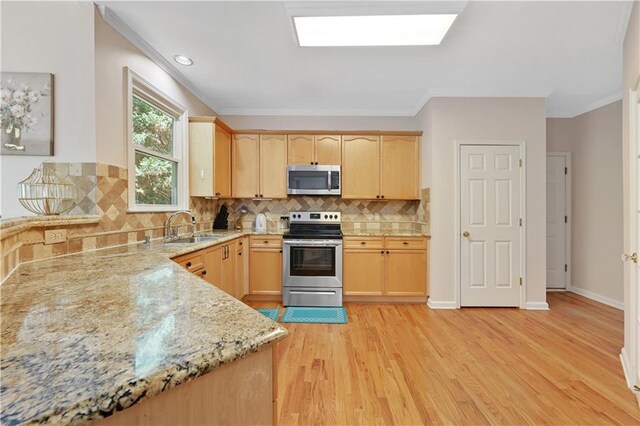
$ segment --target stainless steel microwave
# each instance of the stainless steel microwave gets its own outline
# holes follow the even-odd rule
[[[291,195],[341,195],[341,165],[291,165],[287,167],[287,193]]]

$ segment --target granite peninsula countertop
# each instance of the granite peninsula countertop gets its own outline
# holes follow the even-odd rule
[[[183,269],[169,258],[246,235],[251,232],[229,232],[217,240],[196,244],[165,244],[160,242],[122,246],[22,264],[1,286],[0,318],[1,322],[1,424],[6,425],[33,423],[77,424],[104,417],[130,406],[143,399],[212,371],[218,367],[285,337],[286,329],[210,284]]]

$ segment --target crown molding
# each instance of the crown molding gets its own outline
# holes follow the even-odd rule
[[[622,3],[622,5],[616,32],[616,42],[621,48],[623,44],[633,8],[633,1]]]
[[[221,116],[237,115],[242,116],[246,115],[267,116],[374,116],[378,117],[401,116],[412,117],[416,114],[413,109],[326,109],[301,108],[223,108],[217,111]]]
[[[427,93],[419,105],[413,111],[416,116],[432,98],[546,98],[552,93],[552,89],[543,89],[539,88],[527,89],[463,89],[442,88],[438,89],[429,89]]]
[[[98,4],[98,9],[103,19],[106,23],[123,37],[130,42],[152,61],[187,89],[195,96],[212,109],[217,116],[218,114],[213,102],[195,86],[169,61],[139,35],[121,19],[110,9],[104,5]]]
[[[578,116],[592,111],[615,102],[622,100],[623,96],[623,91],[619,91],[612,94],[589,103],[580,108],[569,110],[547,111],[547,118],[574,118]]]

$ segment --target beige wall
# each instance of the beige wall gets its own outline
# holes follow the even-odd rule
[[[95,27],[95,69],[96,117],[97,161],[122,167],[127,167],[126,160],[126,144],[124,116],[125,101],[124,80],[124,67],[128,67],[161,90],[167,95],[188,108],[190,116],[201,115],[216,115],[215,112],[158,66],[133,45],[105,23],[96,8]]]
[[[454,265],[455,243],[459,237],[455,233],[454,199],[455,195],[455,140],[469,140],[505,141],[526,140],[527,170],[526,180],[527,190],[527,273],[526,277],[527,287],[526,299],[531,306],[544,307],[546,303],[545,280],[546,273],[545,240],[546,223],[544,215],[546,203],[546,190],[545,179],[546,161],[545,100],[536,98],[436,98],[429,101],[431,129],[422,129],[430,132],[431,148],[431,253],[430,298],[433,303],[451,304],[455,302]],[[422,123],[427,123],[426,112],[421,112]]]
[[[631,209],[629,195],[629,184],[631,177],[629,171],[630,156],[629,151],[631,142],[630,131],[630,110],[629,106],[630,98],[630,91],[635,90],[640,74],[640,5],[636,0],[634,4],[623,47],[623,127],[623,194],[624,204],[623,208],[624,224],[624,249],[626,253],[630,253],[638,249],[631,240],[630,219],[629,213]],[[629,308],[631,300],[636,298],[637,287],[630,285],[630,273],[631,263],[627,262],[624,267],[625,332],[625,355],[630,359],[635,359],[635,339],[631,337],[634,330],[631,325],[635,320]]]
[[[94,56],[93,33],[94,29],[93,5],[89,3],[67,2],[3,2],[0,25],[2,41],[1,58],[1,70],[15,72],[38,72],[54,74],[54,156],[24,156],[6,155],[0,156],[0,212],[3,218],[33,215],[20,205],[16,195],[17,183],[29,175],[31,170],[45,161],[96,162],[95,131]]]
[[[416,117],[374,117],[352,116],[242,116],[231,116],[221,116],[222,120],[234,129],[301,130],[419,130]]]
[[[622,102],[619,101],[570,119],[547,119],[547,148],[549,152],[570,152],[572,156],[572,216],[571,220],[572,238],[571,246],[572,286],[619,302],[623,302],[623,266],[619,259],[623,244],[622,170],[620,166],[622,159]]]

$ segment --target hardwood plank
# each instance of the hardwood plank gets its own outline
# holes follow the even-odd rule
[[[527,311],[515,309],[470,308],[451,311],[430,310],[426,305],[346,303],[350,323],[343,325],[309,324],[284,324],[291,334],[278,347],[279,412],[281,423],[286,425],[333,424],[373,425],[378,424],[639,424],[640,416],[636,399],[626,386],[618,355],[623,344],[623,315],[621,311],[571,293],[554,292],[547,295],[551,311]],[[254,307],[278,307],[278,302],[249,302]]]

